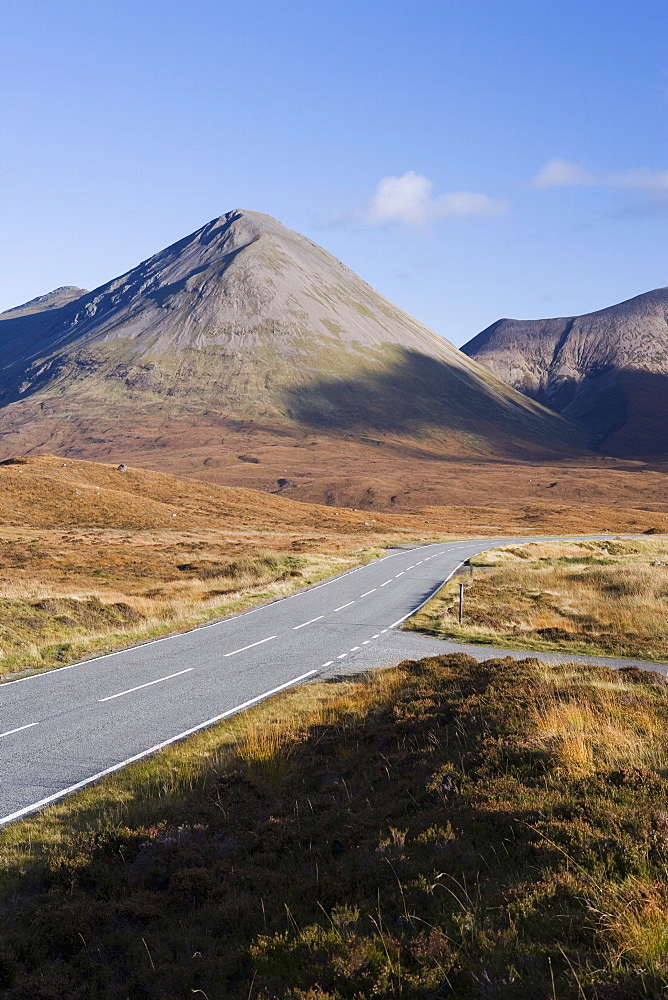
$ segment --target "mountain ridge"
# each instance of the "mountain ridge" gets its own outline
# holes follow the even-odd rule
[[[3,311],[0,316],[7,318],[20,315],[28,315],[34,313],[57,308],[88,293],[88,290],[74,286],[60,286],[52,291],[36,297],[22,304]]]
[[[637,457],[668,452],[668,406],[665,401],[668,388],[668,287],[662,287],[594,312],[577,316],[538,320],[501,319],[488,327],[462,347],[462,352],[486,367],[513,388],[580,423],[593,433],[599,448],[612,454]]]

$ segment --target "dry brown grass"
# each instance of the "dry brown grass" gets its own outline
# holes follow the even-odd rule
[[[410,622],[409,627],[457,640],[515,648],[625,656],[660,661],[668,660],[668,539],[664,535],[637,539],[525,544],[495,549],[473,560],[473,575],[458,575]],[[460,628],[457,619],[459,583],[465,583],[465,620]]]
[[[616,692],[607,692],[604,697],[593,697],[587,704],[564,696],[547,699],[537,706],[531,720],[535,728],[535,743],[546,750],[566,776],[575,777],[593,773],[599,769],[611,769],[625,766],[664,769],[668,762],[668,750],[664,723],[645,707]]]
[[[601,926],[608,940],[611,965],[615,968],[631,965],[643,970],[651,977],[665,981],[668,974],[668,894],[666,885],[661,885],[646,878],[636,877],[617,887],[608,887],[601,895]]]
[[[167,449],[157,443],[136,453],[132,437],[103,456],[143,467],[119,476],[114,466],[51,456],[30,456],[27,466],[0,466],[0,518],[15,523],[14,503],[31,524],[77,523],[83,511],[97,527],[107,526],[107,509],[129,526],[146,524],[147,509],[139,509],[127,494],[148,485],[147,496],[158,502],[147,512],[151,523],[181,530],[180,503],[184,499],[188,522],[206,528],[206,518],[225,507],[241,522],[243,515],[268,513],[264,526],[256,516],[262,532],[277,513],[281,521],[294,515],[294,526],[303,526],[308,536],[329,533],[334,526],[332,513],[346,511],[346,524],[375,520],[390,532],[401,529],[401,517],[409,531],[420,523],[439,531],[488,535],[582,532],[641,532],[652,527],[668,532],[668,505],[665,486],[668,464],[627,462],[595,456],[577,462],[517,463],[449,457],[426,440],[420,445],[385,438],[342,441],[337,435],[275,435],[257,426],[241,434],[237,429],[219,446],[208,432],[201,451],[194,447],[188,427],[186,451],[179,456],[175,439]],[[25,506],[21,476],[35,476],[40,468],[56,495],[56,511],[39,486],[33,506]],[[120,492],[120,496],[95,497],[95,486]],[[71,500],[70,521],[62,521],[62,498]],[[240,461],[238,455],[249,452],[260,460],[257,464]],[[102,458],[99,445],[91,445],[87,458]],[[11,503],[5,506],[2,496],[11,486]],[[275,496],[279,479],[289,483]]]
[[[116,1000],[186,996],[199,991],[208,996],[348,1000],[352,997],[561,998],[659,998],[668,987],[668,779],[663,768],[668,750],[668,687],[659,675],[506,659],[480,663],[459,655],[408,663],[370,676],[294,689],[0,832],[1,888],[8,915],[0,944],[0,986],[9,1000],[31,997],[82,997],[81,984],[93,995]]]
[[[146,591],[146,581],[133,580],[131,574],[125,585],[117,578],[117,566],[112,580],[101,574],[79,580],[77,589],[37,576],[28,582],[0,584],[0,678],[62,665],[168,633],[192,628],[205,621],[239,611],[259,602],[280,598],[299,588],[373,558],[378,550],[354,550],[350,552],[307,554],[299,557],[284,553],[261,553],[243,558],[240,572],[226,570],[222,563],[217,573],[207,571],[203,579],[152,580],[152,586]]]
[[[297,503],[246,490],[218,487],[161,474],[43,456],[0,464],[0,676],[59,665],[219,617],[263,600],[274,599],[381,553],[383,545],[439,536],[428,519],[369,515],[365,513]]]

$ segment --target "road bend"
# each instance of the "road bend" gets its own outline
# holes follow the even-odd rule
[[[0,826],[46,806],[100,778],[292,686],[317,678],[328,678],[445,650],[446,643],[395,630],[471,556],[519,538],[438,543],[397,551],[283,599],[215,623],[76,664],[0,684]]]

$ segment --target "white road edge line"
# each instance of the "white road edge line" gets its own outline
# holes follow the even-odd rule
[[[46,670],[10,681],[3,682],[0,687],[4,687],[25,682],[52,675],[114,656],[122,655],[156,643],[177,639],[207,628],[224,625],[239,618],[264,610],[272,606],[276,602],[272,601],[256,608],[227,617],[223,619],[207,623],[185,631],[165,636],[122,649],[106,653],[57,668]],[[368,563],[346,572],[322,583],[290,596],[303,596],[334,583],[359,569],[363,569],[375,563]],[[380,558],[377,563],[402,553],[396,552]]]
[[[451,572],[431,593],[421,604],[389,626],[390,629],[394,628],[410,617],[422,608],[453,576],[456,571],[464,564],[464,561],[460,561]]]
[[[239,618],[275,606],[276,600],[251,610],[180,632],[162,637],[70,664],[0,683],[0,689],[11,685],[33,681],[40,678],[54,676],[64,671],[89,664],[113,656],[118,656],[127,653],[135,653],[145,647],[156,643],[183,638],[203,629],[224,625]],[[404,553],[394,552],[371,563],[366,564],[332,579],[291,596],[305,596],[318,589],[336,582],[352,573]],[[546,540],[541,536],[527,538],[523,536],[514,536],[508,539],[492,538],[486,539],[490,544],[475,550],[474,555],[517,540],[524,541],[537,541]],[[544,536],[552,541],[557,537],[561,540],[590,540],[603,539],[611,536],[599,535],[574,535],[570,536]],[[442,552],[424,558],[424,563]],[[633,535],[620,533],[622,537],[638,537]],[[471,544],[478,541],[482,544],[482,540],[471,540]]]
[[[0,827],[54,802],[99,780],[155,753],[243,710],[318,673],[318,670],[314,669],[242,703],[223,713],[191,728],[127,759],[62,790],[0,818]]]
[[[148,646],[189,636],[193,633],[217,626],[221,626],[258,611],[262,610],[272,605],[263,605],[255,609],[195,627],[182,632],[178,632],[121,649],[49,670],[46,670],[10,681],[3,682],[0,687],[5,687],[34,680],[39,678],[53,676],[68,670],[96,662],[100,660],[129,653],[134,653]]]
[[[194,668],[190,667],[170,675],[165,676],[138,686],[122,691],[98,700],[99,703],[105,702],[156,684],[181,675],[194,670]]]
[[[297,626],[293,626],[293,630],[298,630],[314,622],[319,620],[325,616],[321,615]]]
[[[278,636],[274,635],[264,639],[240,648],[224,654],[224,657],[228,657],[254,647],[272,640]]]
[[[2,733],[0,733],[0,738],[6,737],[32,727],[39,725],[39,722],[33,722]]]

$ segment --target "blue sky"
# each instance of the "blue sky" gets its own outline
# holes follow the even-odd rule
[[[66,283],[93,288],[233,207],[265,211],[326,247],[389,298],[459,345],[502,315],[527,318],[590,311],[668,283],[668,55],[668,6],[661,0],[173,0],[4,0],[0,8],[0,195],[0,310]]]

